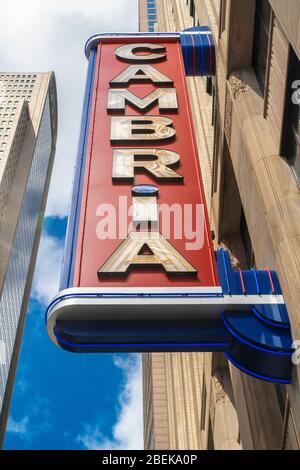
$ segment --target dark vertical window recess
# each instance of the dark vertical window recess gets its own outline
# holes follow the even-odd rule
[[[212,77],[207,77],[206,80],[206,91],[211,97],[213,90],[213,88]]]
[[[292,47],[290,47],[288,76],[287,85],[286,106],[284,120],[282,147],[282,154],[288,161],[292,167],[299,184],[300,184],[300,62]]]
[[[206,420],[206,408],[207,394],[206,385],[204,377],[203,378],[203,386],[202,395],[201,408],[201,412],[200,427],[201,431],[203,431],[205,430]]]
[[[218,191],[218,187],[219,169],[220,154],[222,150],[222,142],[221,140],[222,138],[220,126],[220,117],[217,108],[215,108],[214,123],[215,126],[214,131],[214,142],[213,165],[213,171],[212,192],[212,196]]]
[[[194,0],[190,0],[190,16],[194,18],[195,12],[195,7]]]
[[[226,4],[227,0],[221,0],[220,9],[220,38],[222,34],[225,31],[226,27]]]
[[[268,0],[256,0],[255,19],[254,33],[253,42],[253,48],[252,65],[256,75],[261,90],[264,94],[265,84],[268,53],[269,36],[270,26],[271,8]]]
[[[280,411],[282,418],[284,418],[286,402],[287,393],[285,385],[279,384],[275,384],[275,389]]]
[[[215,450],[213,437],[213,433],[211,419],[210,417],[209,421],[208,438],[208,443],[207,450]]]
[[[248,267],[250,268],[254,268],[255,266],[255,258],[251,240],[249,232],[247,223],[243,209],[242,210],[240,228],[240,232],[242,240],[244,247],[245,255]]]
[[[212,77],[206,77],[206,93],[210,94],[208,95],[211,96],[212,96],[213,90],[213,86]]]

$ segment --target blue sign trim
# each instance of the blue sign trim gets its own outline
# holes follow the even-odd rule
[[[58,334],[55,330],[55,335],[59,344],[67,346],[74,348],[82,349],[89,348],[104,348],[135,348],[139,350],[146,347],[148,348],[152,348],[157,351],[157,348],[214,348],[221,348],[223,349],[228,347],[228,343],[171,343],[114,343],[110,343],[73,343],[69,341],[63,340]]]
[[[206,26],[196,27],[190,28],[181,33],[180,36],[181,43],[186,75],[189,76],[206,76],[211,77],[215,75],[215,43],[210,28]]]
[[[269,326],[290,330],[290,326],[288,325],[273,321],[270,320],[265,317],[258,312],[257,308],[253,308],[253,312],[256,317],[261,321],[264,323],[268,324]]]
[[[290,379],[279,379],[272,377],[267,376],[253,372],[242,366],[238,363],[227,353],[225,353],[226,358],[237,368],[248,375],[257,379],[273,383],[288,384],[292,383]]]
[[[294,352],[288,351],[282,351],[264,347],[263,346],[259,346],[246,340],[240,336],[233,330],[229,324],[226,319],[225,314],[223,314],[222,317],[223,322],[226,328],[234,338],[250,347],[250,348],[255,349],[259,351],[268,353],[269,354],[287,356],[291,357],[293,353]],[[292,342],[291,340],[291,344],[292,346]]]
[[[91,106],[92,102],[95,72],[96,62],[96,50],[92,48],[90,56],[87,75],[87,79],[84,97],[83,108],[81,123],[81,130],[76,163],[74,180],[73,181],[73,191],[68,223],[65,248],[64,259],[62,269],[60,284],[60,290],[64,290],[72,286],[74,275],[75,258],[79,224],[80,214],[80,208],[82,196],[84,173],[86,158],[86,154],[90,121]]]
[[[153,37],[178,38],[181,43],[186,75],[189,76],[207,76],[211,77],[215,75],[216,68],[215,45],[211,29],[207,26],[189,28],[183,32],[173,33],[154,32],[138,33],[102,33],[91,36],[87,41],[85,45],[85,54],[88,59],[90,56],[90,49],[97,46],[101,41],[108,37],[110,38],[135,37],[142,37],[149,38]]]

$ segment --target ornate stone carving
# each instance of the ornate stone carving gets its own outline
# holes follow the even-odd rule
[[[240,71],[234,71],[230,76],[229,81],[229,85],[234,98],[234,100],[237,96],[237,95],[248,90],[250,88],[249,87],[246,83],[243,77],[243,73]]]
[[[212,377],[212,383],[214,396],[216,405],[223,404],[221,403],[225,403],[230,400],[229,399],[225,389],[225,379],[226,381],[225,375],[222,370],[223,369],[217,369],[214,373]]]
[[[233,249],[235,251],[233,245],[232,247],[232,242],[230,236],[228,237],[224,236],[222,240],[219,244],[219,248],[224,250],[228,251],[230,256],[231,262],[233,268],[236,269],[240,268],[241,266],[240,260],[235,256],[231,250]]]
[[[229,147],[231,142],[231,135],[233,104],[232,95],[233,97],[234,101],[239,94],[248,90],[249,88],[245,81],[243,77],[243,73],[240,71],[236,71],[231,74],[227,85],[226,94],[225,117],[225,121],[224,128]]]
[[[231,138],[231,130],[232,120],[233,104],[231,95],[229,90],[229,86],[227,84],[226,91],[226,95],[225,114],[225,118],[224,127],[225,135],[227,139],[228,145],[230,148]]]

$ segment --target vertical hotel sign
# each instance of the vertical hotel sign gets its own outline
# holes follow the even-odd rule
[[[47,318],[49,335],[62,346],[62,330],[83,327],[70,336],[72,340],[79,335],[81,343],[84,328],[95,331],[99,322],[110,322],[109,332],[119,329],[129,331],[130,321],[143,322],[141,327],[144,332],[148,323],[150,332],[153,319],[161,321],[180,321],[193,320],[199,316],[199,298],[216,297],[222,293],[219,281],[205,202],[204,193],[188,97],[180,40],[178,36],[145,38],[136,36],[123,38],[103,37],[94,51],[94,77],[90,95],[87,142],[81,163],[81,175],[75,178],[75,193],[77,197],[76,217],[71,218],[69,224],[69,239],[65,258],[62,291],[50,307],[51,313]],[[107,332],[107,343],[113,340]],[[130,338],[124,336],[127,345]],[[141,337],[141,329],[136,334]]]
[[[212,70],[213,57],[209,32],[205,29],[185,33],[143,36],[137,35],[115,35],[96,37],[90,43],[89,68],[80,141],[60,292],[48,306],[46,320],[48,333],[53,342],[64,349],[77,352],[129,351],[222,351],[233,364],[254,377],[289,384],[291,376],[292,340],[288,315],[276,273],[270,269],[233,272],[228,252],[213,250],[199,162],[186,86],[185,74],[193,70]]]
[[[178,39],[164,43],[152,37],[150,41],[119,43],[102,41],[98,46],[98,60],[94,90],[92,114],[77,246],[74,285],[79,288],[113,288],[117,290],[128,288],[138,289],[142,294],[144,289],[161,288],[198,292],[219,290],[210,231],[206,213],[203,189],[187,94],[181,48]]]

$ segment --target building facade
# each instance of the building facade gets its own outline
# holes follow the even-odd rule
[[[194,26],[210,26],[216,46],[217,73],[215,78],[186,77],[198,146],[201,151],[200,161],[211,225],[215,238],[215,245],[229,250],[234,266],[242,268],[274,268],[279,276],[290,317],[294,340],[300,339],[300,316],[298,307],[300,300],[300,163],[299,98],[297,93],[300,83],[300,0],[156,0],[156,16],[155,31],[181,31]],[[217,353],[172,354],[161,353],[143,355],[144,417],[145,449],[300,449],[300,381],[299,366],[294,365],[292,385],[286,386],[264,382],[247,376],[228,363],[224,357]]]
[[[57,129],[57,97],[54,73],[36,74],[0,73],[0,238],[1,242],[0,249],[1,256],[0,267],[0,447],[3,440],[7,419],[28,303],[39,242],[44,212],[55,152]]]
[[[139,0],[139,30],[142,32],[154,32],[155,30],[155,25],[157,20],[156,11],[156,4],[155,0]]]

